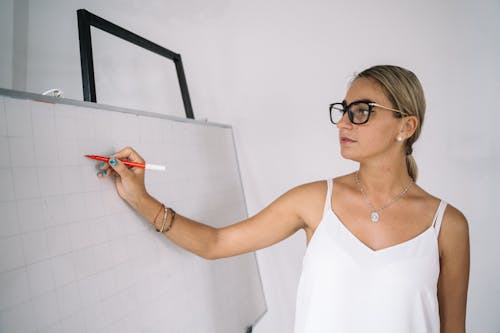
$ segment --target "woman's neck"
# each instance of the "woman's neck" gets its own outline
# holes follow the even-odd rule
[[[401,192],[402,189],[407,185],[410,180],[410,177],[407,170],[405,158],[402,159],[395,162],[387,163],[360,163],[358,176],[362,186],[370,197],[377,197],[382,198],[387,197],[391,197]]]

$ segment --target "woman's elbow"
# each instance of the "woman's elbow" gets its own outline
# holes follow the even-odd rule
[[[214,260],[222,258],[223,257],[220,257],[214,254],[210,253],[201,253],[199,254],[198,255],[198,256],[204,259],[209,260]]]
[[[219,230],[215,229],[210,236],[204,247],[195,253],[196,254],[200,257],[207,260],[213,260],[220,259],[224,257],[221,252],[220,249],[219,234],[218,236]]]

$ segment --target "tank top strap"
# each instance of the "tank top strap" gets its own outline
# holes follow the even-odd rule
[[[325,217],[325,213],[331,209],[331,200],[332,196],[333,180],[331,179],[327,179],[327,189],[325,201],[324,211],[324,215]]]
[[[444,214],[445,209],[447,205],[448,204],[444,201],[442,199],[436,211],[433,222],[433,225],[435,229],[436,235],[439,235],[441,225]]]

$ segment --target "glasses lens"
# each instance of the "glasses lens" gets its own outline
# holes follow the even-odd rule
[[[349,110],[352,115],[352,120],[354,124],[361,124],[366,123],[370,114],[370,107],[368,103],[362,102],[357,102],[350,105],[350,110]]]
[[[341,119],[345,111],[344,112],[344,107],[342,103],[335,103],[330,106],[330,118],[332,122],[332,123],[337,124]]]

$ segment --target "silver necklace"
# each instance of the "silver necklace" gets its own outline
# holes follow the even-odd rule
[[[356,171],[355,175],[355,179],[356,183],[360,189],[361,192],[365,201],[366,201],[369,206],[371,210],[370,216],[370,220],[375,223],[379,222],[380,219],[379,212],[388,207],[400,199],[406,194],[413,183],[413,179],[410,178],[410,180],[401,193],[400,193],[389,202],[385,205],[381,207],[376,209],[372,204],[367,195],[363,187],[360,182],[359,177],[359,171]]]

